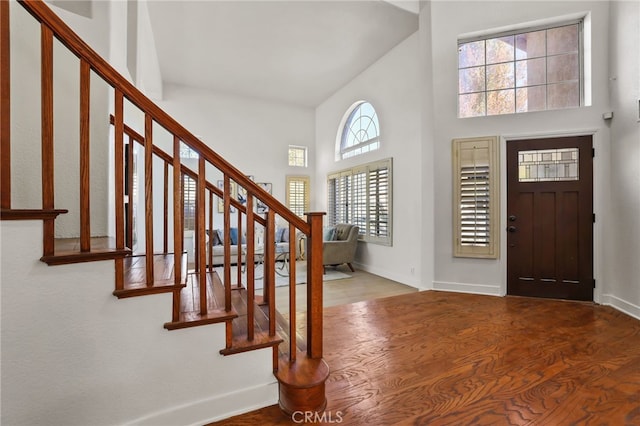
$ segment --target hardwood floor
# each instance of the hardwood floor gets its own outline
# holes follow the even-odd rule
[[[380,425],[640,425],[640,322],[612,308],[593,304],[513,297],[497,297],[428,291],[325,308],[325,358],[332,370],[326,389],[328,401],[327,410],[316,424]],[[218,422],[214,425],[301,424],[304,417],[287,418],[276,405]]]

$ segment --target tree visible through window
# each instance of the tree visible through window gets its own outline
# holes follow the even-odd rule
[[[303,146],[299,146],[289,145],[288,154],[288,165],[295,167],[307,167],[307,148]]]
[[[581,43],[582,21],[563,25],[503,34],[476,39],[459,41],[458,47],[459,69],[459,117],[468,117],[505,114],[576,107],[581,106],[582,74],[582,56]]]

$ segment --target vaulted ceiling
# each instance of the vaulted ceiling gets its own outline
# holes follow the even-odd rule
[[[173,83],[312,107],[316,106],[364,70],[396,45],[418,29],[417,1],[396,1],[396,6],[382,0],[331,1],[290,0],[286,1],[149,1],[148,6],[163,83]]]

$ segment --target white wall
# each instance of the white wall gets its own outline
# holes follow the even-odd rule
[[[316,150],[318,154],[316,161],[315,204],[321,211],[326,211],[326,177],[332,172],[388,157],[393,157],[393,247],[359,241],[356,262],[360,268],[416,287],[421,285],[422,265],[421,247],[422,227],[421,157],[422,153],[421,139],[420,63],[420,40],[417,31],[401,43],[357,77],[316,108]],[[343,161],[335,161],[335,147],[340,124],[351,105],[360,100],[369,101],[375,108],[379,117],[381,149]]]
[[[40,99],[40,33],[38,23],[20,6],[13,0],[10,4],[11,22],[11,69],[12,87],[11,91],[12,173],[12,207],[17,208],[41,208]],[[60,216],[56,223],[56,235],[62,237],[79,236],[79,60],[54,40],[54,114],[55,182],[57,186],[55,196],[55,207],[69,210],[68,214]],[[101,236],[107,234],[108,201],[107,196],[108,168],[108,88],[92,75],[91,84],[91,107],[92,118],[90,123],[91,151],[91,191],[92,235]],[[94,2],[92,9],[92,17],[88,18],[53,7],[54,11],[66,20],[100,54],[108,53],[108,3]]]
[[[598,283],[596,297],[612,284],[603,280],[603,232],[612,219],[607,207],[610,133],[601,113],[610,110],[608,88],[608,51],[609,3],[573,1],[561,2],[433,2],[431,6],[431,19],[433,43],[433,73],[435,106],[434,110],[435,134],[435,197],[437,201],[435,211],[435,288],[491,294],[504,294],[506,290],[506,250],[503,237],[500,260],[453,258],[452,251],[451,139],[456,138],[491,135],[506,137],[531,136],[573,133],[594,133],[594,145],[597,153],[594,163],[594,190],[595,212],[599,218],[595,228],[596,249],[595,272]],[[591,71],[592,106],[582,108],[463,119],[457,118],[457,38],[461,34],[552,18],[580,12],[591,12],[591,49],[586,48],[593,58]],[[506,207],[504,161],[504,140],[502,150],[502,190],[501,229],[506,228],[505,215]]]
[[[614,117],[611,122],[611,204],[609,208],[614,219],[606,234],[609,240],[607,245],[608,259],[606,271],[607,290],[602,302],[609,303],[640,318],[640,244],[640,69],[640,52],[638,45],[640,38],[640,3],[636,1],[612,1],[611,6],[611,24],[610,28],[611,44],[609,59],[611,80],[609,85],[611,92],[611,104]]]
[[[4,221],[0,223],[2,296],[1,303],[1,355],[2,411],[0,421],[3,425],[114,425],[118,424],[177,425],[203,424],[247,410],[277,403],[277,384],[272,372],[272,351],[268,349],[225,357],[219,354],[225,343],[223,324],[172,331],[165,330],[162,325],[171,319],[172,295],[168,294],[122,299],[113,296],[114,283],[113,262],[108,261],[50,267],[39,261],[42,251],[42,225],[39,221],[22,222]]]

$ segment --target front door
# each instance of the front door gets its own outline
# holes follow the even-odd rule
[[[594,284],[593,275],[593,160],[591,136],[507,141],[507,294],[512,295],[592,301]]]

